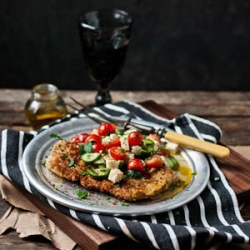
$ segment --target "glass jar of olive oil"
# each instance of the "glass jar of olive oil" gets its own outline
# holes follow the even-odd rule
[[[31,96],[26,103],[25,108],[25,115],[31,126],[35,130],[40,128],[44,125],[48,124],[58,119],[63,117],[67,114],[67,110],[66,105],[62,98],[59,94],[58,88],[51,84],[46,83],[37,85],[32,89]]]

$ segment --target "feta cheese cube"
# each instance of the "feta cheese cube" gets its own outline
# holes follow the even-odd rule
[[[121,181],[123,177],[123,172],[121,170],[117,169],[111,169],[110,174],[109,172],[108,180],[109,180],[114,183],[117,183]]]
[[[121,145],[121,149],[122,147],[125,151],[129,151],[130,149],[127,136],[121,136],[120,139]]]
[[[130,160],[135,158],[134,154],[129,152],[126,152],[125,157],[125,161],[128,162]]]
[[[117,134],[110,134],[109,136],[111,140],[113,140],[119,137]]]
[[[137,145],[138,146],[132,146],[131,151],[133,153],[136,155],[139,155],[140,153],[141,147]]]
[[[160,145],[159,141],[153,140],[154,144],[154,151],[157,151]]]
[[[173,153],[177,153],[177,152],[179,149],[179,145],[175,143],[171,142],[168,142],[166,145],[166,147],[169,151]]]
[[[107,136],[102,139],[102,143],[107,144],[109,144],[111,142],[111,138],[108,136]]]
[[[106,158],[106,168],[114,169],[118,169],[119,168],[119,164],[120,162],[116,160],[110,158]]]

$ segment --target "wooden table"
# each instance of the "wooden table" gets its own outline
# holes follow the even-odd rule
[[[153,100],[159,104],[177,114],[185,113],[185,112],[200,116],[210,120],[218,124],[221,128],[223,132],[223,137],[221,142],[229,146],[249,159],[250,159],[250,92],[190,92],[186,91],[168,92],[150,92],[140,91],[138,92],[112,91],[113,102],[125,99],[136,102],[142,102],[148,100]],[[12,89],[0,89],[0,130],[9,128],[26,131],[30,131],[29,125],[25,118],[23,110],[26,101],[30,95],[30,90]],[[28,240],[20,240],[15,232],[11,232],[3,236],[0,236],[1,245],[1,249],[11,249],[18,244],[19,249],[55,249],[51,244],[40,239],[36,241]],[[71,96],[85,104],[92,104],[96,91],[61,91],[61,94],[66,102],[72,102],[69,97]],[[250,206],[247,202],[241,204],[242,208],[242,214],[245,219],[250,219]],[[9,206],[9,205],[0,199],[0,218]],[[249,246],[233,246],[233,249],[250,249]],[[76,249],[80,249],[78,246]]]

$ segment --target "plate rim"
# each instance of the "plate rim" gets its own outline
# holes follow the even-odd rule
[[[99,125],[86,117],[82,117],[78,118],[74,118],[68,121],[61,123],[55,125],[43,131],[39,134],[34,137],[29,143],[24,150],[22,158],[22,166],[24,173],[28,180],[31,185],[38,191],[47,198],[70,209],[74,209],[77,211],[79,211],[97,214],[103,214],[117,216],[127,216],[131,217],[135,216],[156,214],[169,211],[175,209],[184,205],[195,199],[205,188],[209,180],[210,174],[210,168],[207,160],[204,154],[190,149],[182,149],[183,153],[187,155],[189,161],[193,161],[192,157],[193,155],[197,156],[203,160],[202,165],[205,164],[202,168],[206,168],[206,173],[205,177],[200,184],[199,189],[197,190],[185,200],[178,200],[177,198],[191,187],[197,179],[194,175],[190,184],[182,191],[171,199],[172,201],[177,199],[178,204],[173,204],[165,208],[164,205],[167,205],[169,199],[161,202],[160,208],[156,211],[154,207],[153,209],[147,208],[140,206],[135,208],[133,212],[130,211],[128,212],[129,209],[125,208],[119,208],[119,210],[116,206],[114,210],[100,206],[95,207],[91,205],[85,205],[81,202],[85,200],[77,202],[72,199],[61,197],[57,194],[53,188],[49,188],[41,182],[39,181],[34,172],[35,172],[37,168],[36,163],[37,159],[35,157],[35,165],[33,169],[28,163],[31,157],[29,154],[31,153],[34,146],[40,139],[47,135],[52,133],[56,130],[62,129],[62,127],[66,128],[69,126],[73,126],[80,125],[77,123],[85,123],[89,122],[88,126],[95,127]],[[56,139],[48,138],[50,142],[54,141],[55,144]],[[104,196],[107,196],[107,194],[100,194]],[[82,128],[82,133],[84,130]]]

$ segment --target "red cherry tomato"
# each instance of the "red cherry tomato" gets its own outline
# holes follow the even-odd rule
[[[100,136],[104,136],[108,135],[112,133],[115,133],[116,129],[116,126],[114,124],[106,123],[102,123],[98,128],[98,133]]]
[[[86,138],[89,134],[87,133],[81,133],[81,134],[70,139],[70,142],[84,143]]]
[[[119,137],[115,137],[115,138],[108,140],[102,141],[102,145],[107,149],[109,149],[115,146],[119,146],[121,145],[120,140],[120,138]]]
[[[110,154],[113,159],[118,160],[123,160],[125,156],[125,151],[119,146],[113,146],[115,147],[111,147],[110,150]]]
[[[163,161],[160,155],[155,154],[151,156],[145,160],[145,163],[147,167],[152,168],[158,168],[162,166],[163,165]]]
[[[84,143],[86,138],[88,137],[88,133],[82,133],[77,137],[79,137],[79,141]]]
[[[144,165],[142,161],[143,160],[141,160],[137,158],[133,158],[135,159],[130,159],[127,166],[128,170],[133,170],[144,171]]]
[[[142,143],[143,138],[142,134],[138,131],[133,131],[129,133],[128,138],[128,142],[130,146],[134,146],[139,145]]]
[[[161,155],[170,156],[170,152],[166,149],[158,149],[157,152],[157,154]]]
[[[95,134],[90,134],[92,135],[88,135],[85,139],[85,143],[89,142],[96,143],[96,144],[101,143],[101,139],[100,136],[99,136]]]
[[[97,153],[105,151],[105,147],[100,143],[94,143],[92,146],[93,152]]]

